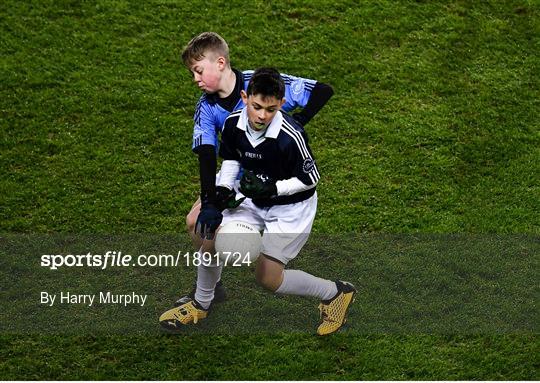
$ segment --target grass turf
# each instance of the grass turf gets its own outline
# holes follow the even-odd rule
[[[1,140],[0,229],[2,233],[182,233],[183,218],[198,194],[197,160],[190,152],[192,114],[198,93],[179,61],[180,48],[194,35],[205,30],[216,30],[229,41],[233,65],[243,70],[271,64],[285,72],[331,83],[337,94],[307,128],[322,175],[314,233],[390,233],[539,234],[539,161],[538,90],[539,6],[531,1],[447,2],[389,2],[359,4],[351,1],[279,2],[208,2],[46,1],[35,3],[7,1],[0,5],[1,28],[0,51]],[[394,379],[539,379],[537,334],[466,335],[342,335],[323,340],[307,335],[287,333],[270,336],[93,336],[1,335],[0,376],[5,379]],[[313,255],[303,253],[298,262],[308,266]],[[365,309],[378,310],[375,303]]]

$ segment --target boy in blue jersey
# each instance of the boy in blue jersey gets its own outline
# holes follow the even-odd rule
[[[194,204],[186,219],[188,230],[196,249],[201,248],[204,239],[211,240],[222,219],[222,210],[237,207],[236,193],[223,187],[216,187],[217,151],[218,135],[222,128],[225,120],[233,111],[241,109],[244,105],[240,93],[245,90],[253,72],[249,71],[240,72],[230,66],[228,45],[222,37],[212,32],[204,32],[192,39],[185,48],[182,54],[182,60],[193,76],[193,80],[204,93],[198,101],[194,118],[194,126],[192,150],[198,155],[201,190],[200,197]],[[303,126],[308,123],[327,102],[333,94],[332,88],[328,85],[312,80],[282,74],[285,84],[285,102],[281,108],[288,113],[298,108],[302,109],[293,115],[294,119]],[[216,301],[224,300],[224,290],[220,281],[216,288]],[[179,299],[176,304],[184,302],[191,296],[187,295]],[[210,242],[204,247],[212,247]]]
[[[321,322],[317,330],[318,335],[326,335],[335,332],[345,323],[347,312],[357,290],[350,283],[341,281],[334,282],[320,278],[299,270],[284,270],[287,263],[296,257],[307,240],[315,217],[317,202],[316,185],[320,177],[304,131],[298,122],[280,110],[286,101],[284,80],[275,69],[264,68],[254,71],[246,91],[242,90],[241,95],[246,106],[241,110],[232,113],[225,121],[219,153],[224,160],[221,168],[219,185],[233,191],[239,171],[244,168],[239,190],[248,198],[235,209],[223,211],[223,224],[234,220],[248,223],[263,231],[262,252],[256,264],[256,280],[263,286],[274,293],[316,297],[320,299]],[[214,295],[214,288],[221,275],[222,264],[198,267],[197,287],[193,298],[179,306],[168,311],[160,317],[161,325],[170,330],[179,330],[183,326],[206,318]]]

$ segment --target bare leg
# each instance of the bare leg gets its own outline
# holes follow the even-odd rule
[[[338,292],[336,283],[332,281],[320,278],[300,270],[285,270],[283,264],[278,261],[261,254],[257,263],[256,270],[256,278],[258,283],[265,288],[269,290],[280,294],[309,296],[316,297],[322,300],[326,300],[335,296]]]
[[[200,198],[199,197],[192,207],[191,210],[186,217],[186,222],[187,228],[193,244],[194,245],[194,249],[199,250],[202,244],[202,239],[199,234],[195,233],[196,222],[200,212],[201,204]]]
[[[270,291],[275,292],[279,287],[282,284],[283,278],[284,265],[277,261],[267,257],[265,254],[261,254],[258,260],[255,273],[257,282],[262,286]]]

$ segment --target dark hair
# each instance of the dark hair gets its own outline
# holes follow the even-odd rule
[[[225,40],[218,34],[214,32],[204,32],[193,38],[188,44],[187,44],[182,53],[182,59],[185,65],[188,67],[196,61],[203,59],[209,53],[213,53],[222,56],[226,59],[227,64],[229,64],[229,48]]]
[[[264,98],[269,97],[274,97],[280,101],[285,95],[285,84],[279,72],[273,68],[260,68],[255,70],[249,82],[247,89],[247,95],[260,95]]]

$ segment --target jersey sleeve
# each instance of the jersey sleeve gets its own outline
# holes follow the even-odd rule
[[[311,151],[308,145],[307,138],[304,132],[292,129],[287,129],[286,131],[291,138],[287,146],[288,160],[293,165],[293,177],[297,177],[300,181],[306,185],[316,185],[321,177]]]
[[[286,74],[280,74],[285,83],[285,97],[286,101],[282,108],[284,111],[288,112],[293,110],[298,107],[303,108],[307,105],[313,89],[317,82],[317,81],[294,76]]]
[[[216,125],[211,106],[207,102],[205,96],[203,95],[197,104],[194,117],[194,125],[192,149],[195,153],[200,145],[211,145],[217,148],[218,140],[218,127]]]
[[[234,135],[236,127],[232,119],[226,119],[221,136],[221,140],[219,148],[219,155],[225,160],[229,160],[240,161],[240,156],[236,150],[235,145],[235,139]]]

